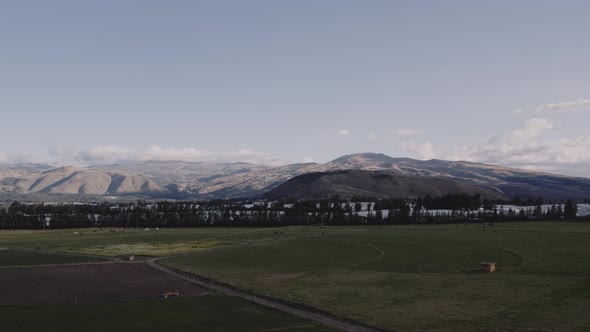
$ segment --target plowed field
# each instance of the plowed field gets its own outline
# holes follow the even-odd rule
[[[197,296],[207,291],[198,286],[166,274],[150,267],[143,263],[110,263],[20,267],[0,268],[0,305],[19,304],[59,304],[94,303],[158,298],[167,292],[179,292],[181,297]]]

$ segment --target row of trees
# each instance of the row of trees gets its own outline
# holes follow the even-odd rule
[[[577,204],[569,199],[564,205],[558,204],[543,207],[541,201],[536,200],[534,205],[524,208],[506,210],[487,200],[481,200],[480,194],[450,194],[439,197],[424,197],[413,200],[391,199],[374,200],[372,203],[348,202],[336,196],[320,200],[310,200],[293,202],[283,201],[268,203],[246,205],[242,202],[219,200],[203,202],[172,202],[166,201],[152,204],[142,201],[126,204],[64,204],[56,205],[11,203],[7,208],[0,208],[0,229],[35,229],[81,227],[185,227],[208,226],[250,226],[263,227],[318,224],[334,225],[387,224],[473,222],[492,222],[572,218],[576,216]]]

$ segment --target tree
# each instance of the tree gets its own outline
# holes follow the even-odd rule
[[[568,199],[565,204],[564,209],[564,216],[567,218],[575,218],[577,213],[577,204],[570,199]]]
[[[378,224],[382,224],[383,222],[383,217],[382,210],[378,209],[380,210],[376,210],[375,219],[376,219],[376,223]]]
[[[360,212],[362,208],[362,206],[360,202],[356,202],[354,208],[356,213]]]

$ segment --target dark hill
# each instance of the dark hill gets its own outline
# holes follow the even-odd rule
[[[266,193],[262,198],[273,199],[283,199],[287,198],[302,199],[314,199],[337,195],[348,199],[354,196],[361,196],[381,198],[405,198],[422,197],[427,195],[438,196],[450,193],[464,193],[471,194],[480,193],[483,198],[498,199],[504,199],[508,198],[505,194],[451,179],[410,175],[379,171],[338,171],[323,173],[319,172],[304,174],[293,178]]]

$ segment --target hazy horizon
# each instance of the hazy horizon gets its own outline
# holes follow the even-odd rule
[[[343,155],[366,152],[382,153],[397,158],[460,160],[590,177],[590,77],[590,44],[585,42],[590,26],[587,16],[590,4],[583,1],[536,1],[477,3],[466,1],[431,2],[355,1],[307,1],[287,2],[265,1],[137,1],[119,2],[24,1],[0,4],[0,37],[4,41],[0,59],[0,104],[3,126],[0,153],[0,164],[26,162],[81,166],[161,160],[240,162],[275,165],[303,162],[325,163]]]

